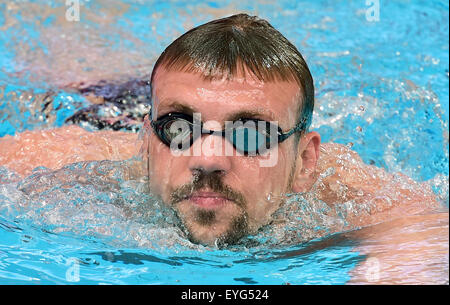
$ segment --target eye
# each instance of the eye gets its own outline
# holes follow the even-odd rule
[[[172,139],[177,138],[181,140],[187,137],[191,134],[191,123],[188,121],[184,119],[180,118],[175,118],[165,123],[163,127],[164,136],[168,138],[168,139]]]

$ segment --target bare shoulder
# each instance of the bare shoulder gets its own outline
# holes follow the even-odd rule
[[[430,186],[427,182],[418,182],[401,173],[391,173],[382,168],[364,163],[360,156],[354,151],[344,145],[332,143],[321,144],[320,156],[317,165],[317,182],[314,189],[315,195],[329,205],[348,203],[365,204],[372,209],[366,218],[354,218],[355,224],[366,225],[402,216],[428,212],[440,208],[440,204]]]
[[[53,169],[59,168],[67,164],[81,161],[100,160],[121,160],[128,159],[136,155],[139,149],[137,142],[137,134],[114,131],[105,131],[89,132],[78,126],[72,125],[46,130],[38,130],[28,131],[12,136],[6,136],[0,139],[0,166],[4,166],[24,176],[29,174],[36,166],[44,166]]]
[[[374,166],[365,164],[357,152],[344,145],[335,143],[322,143],[320,149],[320,153],[317,165],[317,172],[321,174],[327,182],[333,184],[339,182],[349,184],[356,186],[360,183],[365,185],[368,179],[378,181],[381,179],[389,179],[389,175],[383,170]]]

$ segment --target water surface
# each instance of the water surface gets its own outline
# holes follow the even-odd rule
[[[216,18],[243,11],[266,18],[300,49],[308,63],[315,80],[316,104],[312,128],[320,133],[324,142],[335,142],[351,146],[366,163],[385,168],[388,173],[401,172],[418,181],[430,181],[444,208],[425,215],[408,216],[364,228],[348,227],[344,215],[318,201],[308,202],[297,196],[290,199],[300,212],[296,220],[277,231],[269,229],[239,245],[222,250],[191,244],[176,226],[177,220],[146,189],[146,179],[125,179],[123,170],[129,161],[101,161],[73,164],[57,171],[39,167],[29,177],[21,177],[5,167],[0,167],[0,283],[45,284],[77,283],[86,284],[257,284],[448,283],[448,120],[449,114],[448,75],[448,1],[406,1],[381,2],[379,21],[368,21],[365,1],[338,2],[326,1],[278,1],[274,4],[263,1],[169,1],[80,1],[80,21],[68,22],[64,3],[44,1],[0,1],[0,137],[26,131],[77,124],[89,130],[108,129],[136,132],[140,130],[143,115],[148,112],[146,80],[157,57],[171,41],[192,27]]]

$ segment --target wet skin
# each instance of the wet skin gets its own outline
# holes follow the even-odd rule
[[[273,212],[279,208],[283,201],[283,193],[305,190],[312,181],[319,152],[320,136],[315,131],[303,135],[297,142],[294,135],[276,147],[277,159],[271,167],[262,167],[260,161],[268,157],[259,156],[227,155],[220,153],[214,154],[216,147],[233,150],[230,143],[222,138],[212,135],[206,135],[201,138],[201,154],[195,157],[192,146],[190,156],[177,156],[152,132],[149,137],[149,167],[153,191],[162,197],[163,201],[176,208],[188,229],[193,240],[201,243],[214,244],[217,239],[234,240],[247,233],[253,233],[263,225],[268,223]],[[154,80],[154,93],[153,116],[156,118],[171,112],[187,112],[200,113],[206,129],[219,130],[223,129],[225,122],[246,118],[251,114],[252,118],[268,121],[277,121],[282,130],[289,130],[297,124],[301,90],[296,82],[263,82],[248,74],[242,72],[232,79],[205,80],[202,74],[173,71],[168,71],[162,67],[157,70]],[[231,191],[227,193],[218,188],[213,189],[209,183],[205,183],[174,203],[173,196],[177,189],[191,183],[198,175],[218,177],[222,186]],[[201,215],[210,214],[210,221],[205,222]]]
[[[322,187],[315,190],[316,196],[330,205],[342,203],[353,199],[357,202],[376,199],[379,212],[364,218],[347,219],[350,223],[360,226],[395,218],[403,212],[391,203],[399,198],[391,198],[388,203],[383,201],[386,196],[380,196],[385,186],[395,181],[393,176],[378,168],[364,164],[357,154],[342,145],[334,144],[320,144],[320,136],[314,132],[302,134],[298,143],[293,136],[278,146],[277,162],[271,167],[261,167],[259,161],[265,157],[227,156],[217,156],[212,154],[219,143],[223,149],[231,144],[223,138],[211,135],[201,137],[202,154],[198,156],[174,156],[166,145],[161,142],[149,128],[146,120],[147,128],[143,143],[139,142],[136,134],[110,131],[88,132],[76,126],[70,126],[44,131],[28,131],[14,137],[6,136],[0,140],[0,163],[25,176],[35,167],[40,165],[55,169],[69,163],[86,160],[114,160],[127,159],[144,150],[144,159],[149,156],[148,162],[136,166],[137,175],[150,175],[151,189],[162,198],[164,202],[177,210],[193,241],[213,245],[216,241],[233,242],[245,234],[254,233],[257,229],[271,221],[271,215],[281,206],[285,192],[307,192],[316,181],[318,176],[332,166],[336,172],[322,180]],[[169,112],[190,109],[201,114],[203,122],[211,129],[222,129],[224,121],[238,118],[249,113],[262,120],[277,121],[284,131],[296,125],[299,88],[295,83],[285,82],[264,83],[251,77],[237,77],[231,80],[206,81],[198,74],[161,70],[156,75],[154,88],[154,116],[158,117]],[[429,186],[420,184],[408,179],[413,187],[406,189],[399,185],[394,185],[398,194],[404,194],[401,205],[408,205],[410,214],[424,210],[420,202],[430,202],[438,205]],[[345,193],[339,190],[344,187]],[[357,196],[362,192],[364,196]]]

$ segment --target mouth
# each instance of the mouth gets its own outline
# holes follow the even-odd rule
[[[230,202],[232,201],[224,195],[216,192],[202,191],[197,191],[199,192],[195,192],[186,198],[186,200],[188,200],[195,205],[202,208],[207,209],[216,209],[221,207]]]

